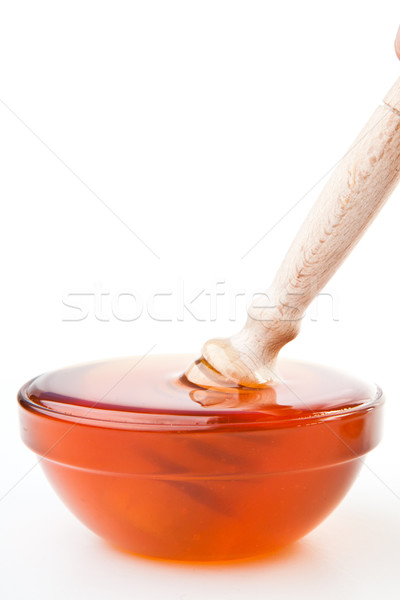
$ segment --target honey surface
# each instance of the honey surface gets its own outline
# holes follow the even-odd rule
[[[34,380],[27,391],[28,396],[43,406],[75,415],[84,414],[83,408],[95,408],[141,414],[166,415],[165,423],[179,421],[179,415],[192,416],[195,422],[206,422],[208,416],[218,416],[223,420],[269,420],[308,417],[321,412],[336,411],[363,404],[376,393],[375,387],[346,374],[323,366],[284,360],[280,361],[278,373],[280,381],[273,386],[263,390],[235,387],[221,391],[202,389],[188,382],[181,374],[192,357],[185,355],[162,355],[142,358],[131,357],[74,366],[42,375]],[[95,416],[89,412],[87,416]]]

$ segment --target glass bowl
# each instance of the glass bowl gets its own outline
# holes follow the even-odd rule
[[[234,386],[223,390],[203,389],[188,382],[182,374],[193,358],[190,354],[142,357],[134,357],[77,365],[42,375],[24,385],[18,395],[23,440],[40,458],[40,463],[55,490],[70,509],[86,526],[116,546],[146,556],[177,560],[206,561],[230,560],[266,554],[299,539],[319,524],[343,498],[361,468],[362,458],[380,439],[383,398],[379,388],[336,370],[318,365],[282,360],[278,363],[280,383],[263,390],[251,390]]]

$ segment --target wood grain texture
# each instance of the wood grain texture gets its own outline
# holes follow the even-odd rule
[[[229,380],[248,387],[262,387],[276,380],[275,362],[280,349],[298,334],[301,321],[308,306],[329,280],[351,251],[384,204],[400,179],[400,78],[386,95],[383,106],[378,107],[338,166],[325,186],[290,247],[262,303],[256,299],[249,308],[247,322],[241,331],[230,338],[209,340],[203,347],[203,357],[213,368]],[[189,380],[200,385],[205,385],[204,373],[193,365],[185,372]]]

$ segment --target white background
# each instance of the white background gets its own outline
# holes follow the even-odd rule
[[[224,566],[180,565],[137,558],[114,550],[79,523],[59,501],[19,438],[15,394],[25,381],[43,371],[86,360],[148,352],[197,351],[208,337],[233,333],[245,319],[245,305],[232,315],[232,296],[240,290],[250,294],[268,285],[293,235],[319,193],[327,172],[335,165],[400,72],[392,45],[400,18],[398,0],[325,2],[186,0],[27,2],[15,0],[0,3],[0,166],[2,287],[1,292],[1,369],[0,594],[3,599],[106,598],[222,599],[261,598],[400,598],[400,480],[399,317],[400,189],[396,192],[339,273],[329,282],[327,293],[305,318],[301,335],[284,350],[284,355],[331,364],[379,382],[387,396],[384,442],[367,458],[367,466],[340,507],[314,532],[272,559]],[[214,315],[207,294],[218,284],[225,289]]]

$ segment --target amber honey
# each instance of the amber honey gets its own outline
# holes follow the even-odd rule
[[[79,519],[95,532],[117,546],[141,555],[180,560],[228,560],[264,554],[299,539],[325,518],[345,495],[361,465],[360,458],[379,442],[382,400],[379,389],[340,372],[325,367],[288,361],[279,362],[280,383],[264,390],[251,390],[235,387],[221,391],[202,389],[190,383],[181,375],[193,357],[184,355],[127,358],[75,366],[40,376],[22,388],[19,396],[23,439],[42,458],[41,463],[55,490]]]

